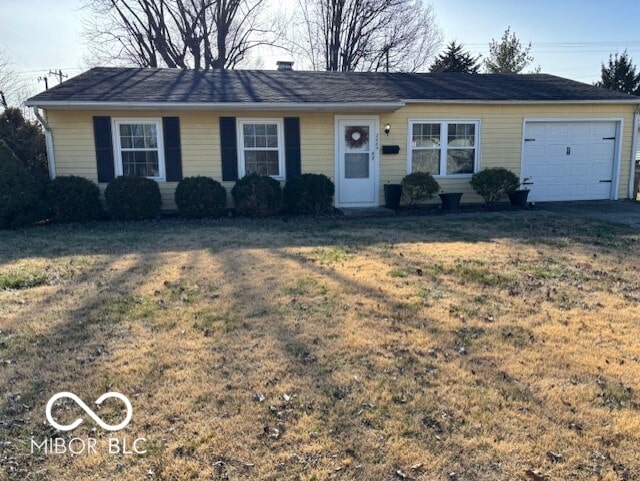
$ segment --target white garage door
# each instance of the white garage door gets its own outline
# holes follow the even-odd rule
[[[529,197],[531,201],[593,200],[610,198],[614,173],[614,161],[616,149],[617,122],[605,121],[574,122],[556,121],[551,122],[527,121],[524,128],[524,139],[522,169],[522,179],[529,178],[531,191]]]

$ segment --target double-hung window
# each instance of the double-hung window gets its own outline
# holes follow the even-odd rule
[[[463,120],[434,121],[429,120],[409,120],[409,150],[408,168],[409,172],[428,172],[435,176],[468,176],[476,172],[479,161],[479,132],[480,122],[475,120],[471,121]]]
[[[283,180],[285,176],[284,160],[284,144],[283,123],[281,119],[240,119],[237,124],[239,173],[241,177],[248,174],[255,173]]]
[[[128,176],[140,176],[158,180],[165,180],[164,156],[162,132],[162,121],[155,119],[117,119],[113,121],[114,131],[114,147],[116,174]]]

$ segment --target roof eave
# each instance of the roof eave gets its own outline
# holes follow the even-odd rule
[[[453,99],[448,100],[438,99],[402,99],[403,104],[510,104],[517,105],[540,104],[623,104],[636,105],[640,104],[640,97],[637,99],[628,99],[572,100],[497,100]]]
[[[227,103],[199,102],[108,102],[82,101],[53,101],[30,99],[25,102],[26,106],[41,108],[46,108],[90,110],[95,109],[126,110],[130,109],[141,110],[201,110],[234,111],[324,111],[351,110],[381,112],[398,110],[404,106],[404,102],[363,102],[341,103],[316,103],[302,102],[298,103],[284,102]]]

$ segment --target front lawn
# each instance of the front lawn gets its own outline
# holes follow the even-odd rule
[[[527,213],[370,220],[169,221],[42,227],[19,232],[0,232],[0,367],[1,403],[0,479],[42,480],[329,479],[398,480],[628,480],[640,478],[640,234],[621,225]],[[105,442],[109,435],[71,402],[54,413],[67,424],[82,416],[86,421],[71,433],[56,433],[45,421],[45,404],[58,391],[71,391],[90,405],[105,391],[123,392],[133,402],[133,420],[117,437],[146,438],[146,454],[112,455],[103,450],[78,456],[30,454],[30,438],[94,436]],[[122,419],[121,404],[110,400],[97,412],[115,425]]]

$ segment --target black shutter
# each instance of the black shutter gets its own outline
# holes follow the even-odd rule
[[[109,116],[93,116],[94,137],[96,154],[98,181],[102,183],[109,182],[115,178],[115,173],[113,147],[112,139],[111,120]]]
[[[166,180],[176,182],[182,180],[182,166],[179,117],[163,117],[163,134],[164,142],[165,162]]]
[[[222,181],[238,181],[237,143],[236,128],[236,117],[220,117],[221,158],[222,162]]]
[[[284,120],[285,156],[286,164],[286,178],[290,179],[295,177],[301,175],[301,159],[300,136],[300,121],[298,117],[286,117]]]

